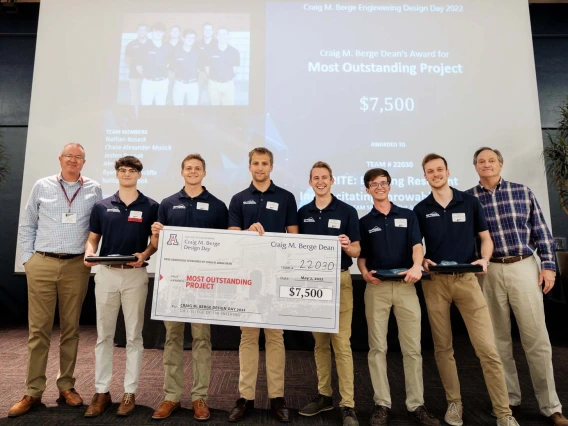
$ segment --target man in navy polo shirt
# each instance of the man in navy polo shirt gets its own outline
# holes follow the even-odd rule
[[[229,208],[229,229],[254,231],[262,235],[265,232],[298,233],[296,201],[292,193],[277,186],[270,180],[270,174],[273,168],[273,153],[265,148],[255,148],[249,154],[249,170],[252,175],[252,183],[248,188],[232,197]],[[241,340],[239,348],[240,371],[239,384],[240,397],[229,415],[229,422],[235,422],[243,419],[253,411],[258,370],[259,347],[258,345],[260,328],[241,327]],[[286,422],[291,419],[284,397],[285,351],[283,337],[283,330],[264,329],[266,344],[266,366],[268,390],[272,413],[279,421]]]
[[[227,229],[228,212],[226,205],[207,191],[202,182],[206,174],[205,160],[198,154],[190,154],[182,162],[181,174],[185,181],[185,186],[177,193],[163,200],[158,211],[158,221],[152,225],[152,244],[158,248],[159,231],[166,225],[171,226],[222,229]],[[179,407],[184,388],[183,350],[185,322],[164,321],[166,332],[163,360],[165,374],[164,383],[165,397],[151,417],[158,420],[169,417]],[[210,379],[211,357],[210,324],[191,323],[192,339],[193,383],[191,394],[195,420],[206,420],[211,416],[206,402]]]
[[[495,345],[492,324],[487,305],[476,277],[473,273],[453,274],[432,273],[432,281],[425,283],[423,289],[433,336],[436,363],[446,392],[448,407],[445,417],[446,424],[459,426],[463,424],[462,416],[463,412],[459,381],[453,352],[450,311],[452,301],[457,306],[467,327],[471,342],[481,363],[486,385],[493,405],[493,412],[500,426],[514,426],[519,425],[511,414],[503,367]],[[449,172],[446,160],[438,154],[427,154],[422,162],[425,177],[433,192],[414,208],[426,246],[426,251],[423,266],[428,271],[430,265],[435,265],[444,261],[452,261],[461,264],[469,263],[482,266],[485,274],[493,246],[481,204],[477,198],[450,187],[448,183]],[[481,259],[476,258],[475,247],[477,235],[480,240]]]
[[[109,391],[112,373],[113,342],[119,308],[123,309],[126,333],[126,368],[124,382],[124,394],[116,415],[126,416],[132,414],[135,407],[135,394],[137,389],[143,351],[142,331],[144,320],[144,311],[148,287],[148,276],[146,270],[146,260],[156,251],[148,241],[151,232],[151,226],[157,218],[158,203],[147,197],[137,190],[137,183],[140,178],[143,165],[135,156],[125,156],[115,162],[116,175],[119,181],[119,189],[117,193],[96,203],[90,215],[90,233],[85,246],[85,257],[95,255],[102,236],[101,256],[134,254],[138,260],[124,265],[102,265],[95,276],[95,290],[97,317],[97,341],[95,347],[95,384],[96,392],[84,415],[88,417],[94,417],[99,415],[113,403]],[[85,266],[90,267],[96,264],[85,261]]]
[[[315,343],[314,354],[317,368],[318,384],[318,395],[308,404],[299,411],[300,415],[311,416],[333,409],[331,379],[331,342],[335,356],[341,399],[340,404],[344,426],[357,426],[358,422],[354,408],[354,378],[352,354],[350,342],[353,307],[353,290],[349,267],[353,264],[352,257],[357,257],[360,251],[358,214],[354,208],[339,200],[330,192],[334,181],[331,168],[326,162],[315,162],[311,169],[309,183],[315,194],[314,200],[298,210],[299,234],[327,235],[338,236],[342,248],[341,259],[340,298],[339,332],[334,334],[313,332]]]
[[[375,168],[367,171],[364,176],[365,191],[373,197],[373,209],[360,220],[361,238],[361,253],[357,262],[363,278],[367,283],[365,294],[365,309],[368,327],[370,350],[368,356],[369,368],[374,391],[375,406],[370,424],[374,426],[387,424],[391,407],[391,399],[387,373],[387,337],[389,317],[393,307],[399,330],[399,340],[403,357],[407,410],[416,422],[421,425],[438,426],[440,422],[427,411],[424,405],[424,394],[421,348],[421,310],[414,283],[421,279],[423,256],[422,238],[415,214],[410,210],[396,206],[389,201],[391,177],[386,170]],[[400,270],[401,281],[377,279],[374,275],[378,270]]]
[[[173,94],[172,98],[174,105],[183,105],[187,100],[187,105],[197,105],[199,95],[198,78],[198,63],[200,56],[200,51],[195,46],[196,32],[190,29],[185,29],[183,35],[183,43],[177,48],[172,51],[172,55],[170,59],[170,68],[174,73]]]
[[[128,43],[125,50],[125,58],[129,68],[129,85],[131,97],[131,104],[137,108],[140,104],[141,89],[142,75],[137,71],[136,66],[138,62],[138,58],[148,41],[147,34],[148,36],[148,29],[146,24],[139,24],[137,30],[137,38]]]
[[[210,49],[206,69],[209,78],[208,87],[209,100],[211,105],[235,105],[235,87],[234,78],[237,72],[237,68],[240,64],[240,53],[236,48],[228,44],[229,32],[227,28],[219,28],[217,31],[217,45]]]
[[[200,53],[199,80],[199,105],[209,105],[208,86],[208,78],[204,68],[208,63],[211,52],[215,45],[215,40],[213,36],[214,32],[213,25],[207,21],[203,26],[203,38],[199,41],[198,46]]]
[[[169,84],[168,75],[168,63],[172,46],[170,43],[164,43],[163,38],[165,31],[165,26],[161,23],[157,23],[152,26],[151,41],[147,42],[138,57],[138,62],[136,69],[143,77],[141,88],[141,105],[166,105]]]

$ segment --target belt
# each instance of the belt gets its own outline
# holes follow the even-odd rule
[[[197,82],[197,79],[194,79],[186,80],[177,79],[175,80],[184,84],[188,84],[192,83]]]
[[[492,258],[491,257],[490,262],[494,263],[507,264],[515,263],[530,257],[534,255],[532,254],[523,254],[525,255],[506,257],[502,257]]]
[[[212,79],[210,80],[218,83],[224,83],[229,82],[233,80],[233,78],[229,78],[231,79],[223,80],[214,80]]]
[[[145,77],[144,79],[151,81],[162,81],[166,79],[168,77],[153,78],[149,78]]]
[[[345,272],[349,270],[349,268],[344,268],[346,269],[341,269],[341,272]]]
[[[84,253],[76,254],[53,253],[48,252],[36,251],[36,253],[47,257],[55,258],[61,260],[67,260],[75,258],[84,255]]]

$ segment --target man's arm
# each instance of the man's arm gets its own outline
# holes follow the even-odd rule
[[[373,270],[369,271],[366,266],[366,259],[360,256],[357,260],[357,265],[360,271],[365,282],[376,285],[381,283],[381,281],[377,278],[372,275],[377,271]]]
[[[530,240],[537,248],[537,253],[541,261],[541,268],[544,270],[556,271],[555,260],[554,241],[543,215],[542,211],[533,193],[529,189],[529,196],[531,203],[531,208],[529,221],[531,225],[530,236]]]
[[[361,247],[359,241],[351,241],[347,235],[343,234],[338,236],[342,251],[346,253],[350,257],[355,258],[359,256],[361,252]]]
[[[24,265],[33,255],[36,236],[37,234],[39,214],[39,202],[37,193],[38,191],[38,184],[36,183],[31,193],[20,220],[18,241],[21,252],[21,260]]]
[[[85,245],[85,258],[89,256],[95,256],[98,249],[98,246],[102,235],[90,231],[87,241]],[[93,262],[87,262],[85,259],[84,262],[85,266],[90,267],[95,266],[98,264]]]
[[[477,264],[483,266],[483,274],[487,272],[487,268],[488,264],[493,252],[494,246],[488,230],[477,233],[481,241],[480,245],[481,245],[480,251],[481,253],[482,259],[479,259],[471,263],[475,265]]]
[[[413,266],[406,271],[400,273],[400,275],[405,275],[404,282],[414,283],[418,281],[422,278],[422,266],[424,259],[424,252],[422,244],[415,244],[412,248],[412,254]]]
[[[286,229],[287,233],[296,234],[300,233],[299,232],[299,226],[297,225],[288,225],[290,226],[286,226]]]
[[[157,251],[157,250],[151,242],[142,253],[135,253],[132,255],[136,256],[138,260],[135,262],[131,262],[126,264],[128,265],[136,267],[142,267],[145,261],[153,254]]]

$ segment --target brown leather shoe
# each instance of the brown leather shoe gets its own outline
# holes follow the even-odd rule
[[[116,413],[119,416],[128,416],[132,414],[135,408],[135,394],[131,393],[125,393],[119,406]]]
[[[60,395],[56,402],[60,404],[66,403],[66,405],[75,407],[83,405],[83,399],[79,394],[73,387],[64,391],[60,391],[59,395]]]
[[[203,421],[208,420],[210,417],[210,412],[208,407],[204,399],[200,397],[200,399],[193,401],[194,417],[196,420]]]
[[[568,426],[568,420],[567,418],[563,416],[561,412],[557,412],[553,414],[549,417],[549,418],[553,425],[558,426]]]
[[[95,393],[90,404],[84,414],[85,417],[96,417],[100,415],[108,408],[112,405],[112,401],[110,393],[107,394],[103,393]]]
[[[8,413],[8,417],[17,417],[22,415],[28,412],[32,408],[36,406],[41,404],[41,397],[37,398],[28,395],[24,395],[24,397],[18,402],[12,406]]]
[[[247,400],[243,398],[239,398],[236,402],[236,404],[229,414],[228,421],[231,422],[237,422],[246,418],[250,414],[254,411],[254,400]]]
[[[179,402],[175,402],[166,400],[163,400],[153,414],[151,419],[159,420],[164,419],[168,417],[176,410],[181,406]]]
[[[283,422],[290,422],[290,415],[289,410],[286,405],[285,399],[282,397],[279,397],[270,399],[271,411],[273,415],[278,421]]]

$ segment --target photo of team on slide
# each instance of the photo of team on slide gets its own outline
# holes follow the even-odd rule
[[[249,92],[250,33],[249,16],[244,14],[138,14],[126,16],[122,37],[117,103],[121,105],[146,106],[189,106],[248,105]]]

